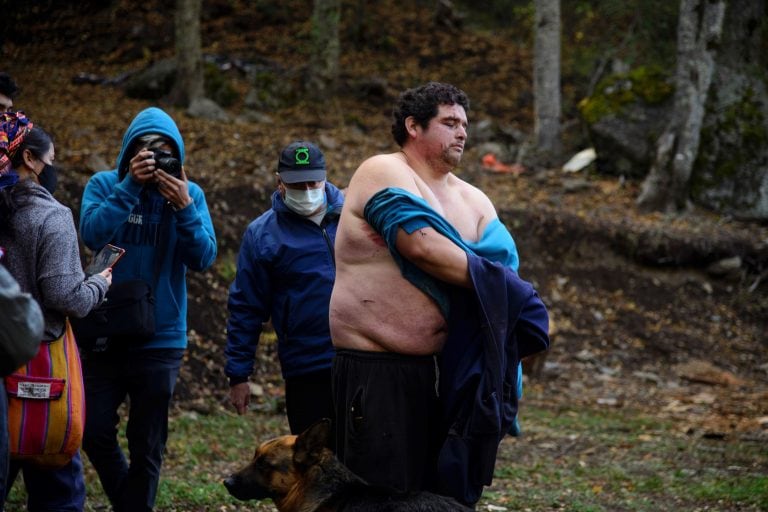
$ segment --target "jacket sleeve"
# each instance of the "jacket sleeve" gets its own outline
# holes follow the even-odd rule
[[[235,279],[230,288],[228,302],[229,319],[227,325],[227,343],[225,351],[226,359],[225,374],[229,377],[231,385],[246,381],[253,372],[255,355],[263,323],[269,320],[272,301],[272,285],[268,261],[259,255],[259,246],[253,228],[249,228],[246,232],[239,252]]]
[[[4,267],[0,266],[0,376],[5,376],[24,364],[36,354],[43,335],[44,323],[42,313],[37,303],[30,294],[22,292],[18,284]]]
[[[39,287],[43,298],[43,307],[55,310],[64,314],[80,318],[86,315],[103,301],[108,285],[105,278],[97,274],[86,278],[82,268],[74,223],[70,211],[61,209],[46,218],[40,240],[37,274]]]
[[[523,306],[514,329],[517,337],[519,346],[518,351],[519,358],[523,358],[548,349],[550,344],[549,335],[549,316],[547,310],[535,289],[527,298]]]
[[[85,188],[81,204],[80,219],[80,235],[86,246],[93,250],[97,250],[113,240],[119,228],[127,221],[130,214],[139,201],[142,185],[137,183],[128,175],[120,182],[116,183],[117,171],[101,171],[92,176]]]
[[[177,247],[181,249],[183,262],[191,269],[197,271],[203,271],[214,263],[217,252],[217,244],[213,225],[204,194],[201,188],[190,181],[189,186],[189,192],[193,202],[186,207],[175,212],[177,238],[178,236]]]

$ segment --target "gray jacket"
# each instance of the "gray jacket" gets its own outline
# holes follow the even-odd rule
[[[22,292],[18,284],[4,267],[0,264],[0,376],[5,376],[12,372],[33,357],[37,352],[43,333],[44,326],[42,313],[37,303],[30,294]]]
[[[102,302],[108,287],[106,279],[97,274],[86,278],[81,264],[77,234],[71,210],[57,201],[42,187],[34,183],[16,184],[29,188],[23,204],[13,216],[11,234],[6,231],[0,234],[0,245],[7,250],[3,262],[11,274],[18,282],[22,290],[31,294],[43,310],[45,329],[42,340],[53,341],[62,335],[66,316],[83,317]]]

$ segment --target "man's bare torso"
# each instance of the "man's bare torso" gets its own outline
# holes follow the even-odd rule
[[[432,354],[440,351],[446,336],[446,322],[435,302],[403,277],[382,237],[375,232],[362,216],[365,204],[374,193],[388,186],[402,188],[425,199],[434,209],[453,225],[465,240],[476,241],[487,224],[495,215],[489,200],[479,191],[450,174],[440,187],[431,186],[414,172],[400,152],[389,155],[380,155],[365,163],[353,179],[346,196],[335,243],[337,273],[330,304],[330,325],[333,342],[336,347],[370,351],[387,351],[408,354]],[[385,180],[380,177],[383,172],[387,174]]]

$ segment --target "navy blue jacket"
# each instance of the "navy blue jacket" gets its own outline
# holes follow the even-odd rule
[[[278,354],[284,379],[330,368],[334,352],[329,331],[329,301],[335,277],[335,268],[333,248],[343,197],[340,191],[329,182],[325,186],[328,210],[320,226],[288,209],[277,191],[272,195],[272,208],[253,221],[245,231],[238,258],[236,278],[229,289],[226,358],[225,374],[230,378],[230,386],[245,381],[253,373],[256,349],[262,329],[262,324],[271,319],[278,341]]]
[[[499,443],[515,421],[518,407],[518,366],[522,358],[546,350],[549,346],[547,310],[531,284],[521,279],[508,267],[468,253],[468,264],[474,291],[455,287],[450,292],[451,315],[448,320],[448,337],[441,353],[440,366],[441,374],[439,391],[449,431],[439,455],[438,470],[441,491],[465,503],[473,504],[478,501],[484,485],[491,484]]]

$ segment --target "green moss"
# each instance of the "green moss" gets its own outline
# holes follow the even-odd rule
[[[700,136],[700,150],[694,168],[704,170],[695,174],[692,181],[692,191],[695,196],[728,180],[733,180],[738,174],[740,179],[751,179],[750,175],[741,171],[751,166],[759,156],[768,143],[768,131],[765,118],[759,102],[753,89],[747,87],[739,101],[733,103],[718,113],[713,112],[714,106],[708,104],[708,116],[716,116],[718,121],[702,129]],[[744,186],[759,186],[759,183]]]
[[[629,73],[610,75],[599,82],[595,94],[582,100],[578,105],[581,115],[588,124],[593,124],[605,116],[619,113],[626,105],[640,101],[649,104],[658,104],[668,99],[674,91],[666,73],[658,67],[652,66],[643,66],[633,69]]]
[[[204,65],[204,85],[207,96],[223,107],[227,107],[232,105],[237,100],[238,94],[221,70],[214,63],[208,63]]]
[[[759,104],[755,98],[755,93],[753,89],[749,88],[743,96],[741,101],[731,106],[725,113],[722,129],[731,130],[741,134],[742,142],[748,151],[759,149],[765,145],[768,140],[768,134],[765,127],[765,120]]]
[[[629,73],[629,78],[633,85],[633,91],[646,102],[650,104],[658,104],[670,97],[674,90],[673,86],[668,79],[668,75],[659,68],[652,66],[637,67]]]

